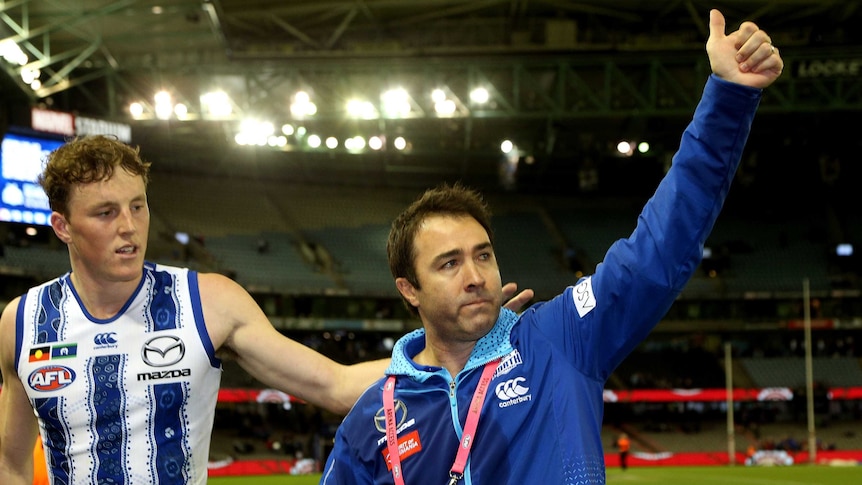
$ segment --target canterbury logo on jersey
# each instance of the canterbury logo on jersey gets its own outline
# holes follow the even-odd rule
[[[499,407],[503,408],[522,403],[531,400],[531,394],[529,394],[529,387],[525,385],[527,379],[523,377],[518,377],[499,383],[495,388],[495,394],[500,400]]]
[[[93,340],[94,344],[98,347],[102,347],[109,346],[115,347],[118,343],[115,332],[108,332],[106,333],[100,333],[95,336]]]

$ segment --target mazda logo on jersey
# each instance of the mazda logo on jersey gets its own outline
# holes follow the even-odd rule
[[[28,378],[28,383],[30,387],[36,391],[43,392],[56,391],[64,388],[70,385],[74,382],[76,375],[73,370],[65,366],[54,365],[41,367],[33,371]]]
[[[177,363],[183,359],[185,352],[185,347],[183,342],[179,337],[167,335],[152,338],[145,343],[142,348],[141,355],[144,362],[151,367],[165,367],[173,365]]]

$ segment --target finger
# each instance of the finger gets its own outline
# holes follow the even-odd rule
[[[713,40],[719,40],[725,37],[726,23],[725,19],[722,13],[716,9],[711,9],[709,20],[710,38]]]
[[[532,300],[534,296],[534,293],[532,289],[527,289],[522,291],[517,295],[507,301],[504,305],[504,307],[512,311],[516,312],[520,312],[522,308]]]
[[[765,37],[768,39],[764,31],[760,30],[756,24],[750,21],[746,21],[741,24],[739,29],[733,34],[736,36],[735,43],[735,47],[738,49],[742,49],[747,45],[748,45],[756,39],[761,39]]]
[[[502,290],[503,300],[507,300],[515,294],[517,290],[517,284],[514,282],[510,282],[503,285]]]
[[[741,55],[746,55],[742,52],[751,52],[740,65],[740,69],[744,72],[760,72],[766,70],[775,68],[781,61],[780,56],[776,54],[776,49],[770,41],[768,36],[754,36],[740,51]]]

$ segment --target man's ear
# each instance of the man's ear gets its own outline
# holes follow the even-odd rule
[[[55,211],[50,215],[50,223],[57,237],[64,243],[68,244],[71,240],[68,228],[68,222],[65,216]]]
[[[418,299],[416,295],[417,290],[405,277],[400,277],[395,279],[396,286],[401,295],[413,306],[418,308],[419,304]]]

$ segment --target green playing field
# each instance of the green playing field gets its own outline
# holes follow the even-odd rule
[[[651,484],[672,485],[711,484],[722,485],[726,484],[763,485],[846,485],[862,483],[862,466],[835,467],[798,465],[790,467],[661,467],[630,468],[626,473],[614,468],[607,470],[607,483],[612,484]],[[208,483],[212,485],[311,485],[319,483],[320,475],[296,476],[276,476],[237,478],[212,478]]]

